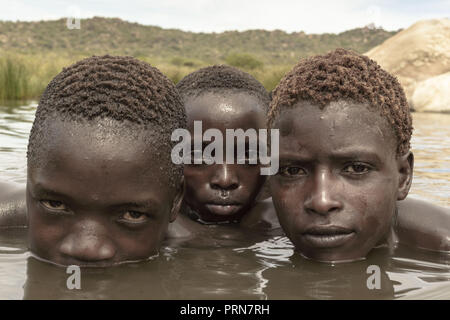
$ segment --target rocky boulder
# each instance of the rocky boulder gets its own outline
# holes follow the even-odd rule
[[[428,79],[417,84],[411,99],[411,106],[417,111],[440,112],[450,112],[450,72]]]
[[[378,62],[382,67],[396,76],[404,88],[409,102],[412,102],[412,98],[417,85],[422,82],[430,78],[446,73],[450,72],[450,19],[449,18],[437,19],[420,21],[405,29],[388,39],[380,45],[375,47],[366,53],[366,55]],[[413,106],[418,110],[422,102],[417,105]],[[446,92],[442,90],[442,94],[445,96]],[[450,95],[450,91],[447,90],[447,95]],[[423,97],[420,93],[419,96]]]

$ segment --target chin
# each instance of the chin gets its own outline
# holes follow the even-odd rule
[[[332,264],[345,263],[364,260],[366,258],[367,252],[366,254],[359,252],[355,252],[351,253],[347,252],[340,252],[340,250],[331,250],[333,249],[325,250],[321,249],[313,248],[302,249],[299,245],[296,250],[302,257],[307,259],[319,262]]]
[[[344,257],[342,257],[338,255],[326,255],[322,256],[320,255],[311,257],[304,255],[300,253],[304,258],[311,260],[313,260],[318,262],[332,264],[347,263],[364,260],[367,258],[364,256]]]

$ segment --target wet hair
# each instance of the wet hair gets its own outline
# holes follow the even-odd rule
[[[192,97],[196,97],[206,92],[219,93],[231,91],[232,92],[244,92],[254,96],[260,100],[266,111],[270,102],[270,98],[269,94],[262,84],[249,74],[238,69],[237,68],[225,65],[216,65],[203,68],[191,73],[183,78],[177,85],[176,87],[184,99]]]
[[[158,133],[161,142],[168,146],[176,142],[171,142],[171,135],[174,129],[186,127],[186,116],[181,99],[173,83],[157,69],[132,57],[122,56],[95,56],[84,59],[64,69],[49,83],[39,102],[30,135],[27,154],[29,167],[41,163],[43,152],[38,152],[46,142],[45,137],[49,130],[46,121],[50,119],[57,119],[81,122],[95,123],[100,119],[112,119],[130,127],[130,134],[149,129]],[[179,175],[182,169],[174,168],[171,175]]]
[[[412,131],[412,120],[409,107],[403,89],[396,78],[384,70],[374,61],[363,55],[344,49],[337,49],[325,55],[320,55],[301,60],[293,69],[284,76],[272,93],[272,98],[268,114],[268,125],[272,126],[274,121],[283,109],[291,107],[301,100],[307,101],[317,105],[322,109],[331,102],[345,100],[366,104],[380,112],[381,116],[385,118],[392,128],[397,139],[397,155],[403,155],[409,150]]]

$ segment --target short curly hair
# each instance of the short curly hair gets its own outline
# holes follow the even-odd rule
[[[144,130],[150,128],[157,131],[163,141],[167,141],[167,145],[173,144],[170,137],[174,129],[186,127],[186,116],[181,99],[173,83],[157,69],[144,62],[128,56],[112,56],[106,55],[86,58],[64,69],[49,83],[39,102],[30,135],[27,154],[29,166],[38,163],[42,154],[39,150],[47,131],[46,119],[55,119],[94,122],[100,119],[105,118],[128,124],[138,124],[127,131]]]
[[[268,114],[268,125],[271,126],[283,108],[291,107],[299,101],[303,100],[311,102],[323,108],[332,101],[347,100],[366,104],[380,111],[381,116],[385,118],[392,127],[397,139],[397,155],[404,155],[410,148],[410,140],[412,132],[412,120],[409,107],[403,89],[396,78],[384,70],[374,61],[365,56],[359,54],[352,51],[340,48],[325,55],[320,55],[301,60],[293,69],[284,76],[273,92]]]
[[[261,83],[249,74],[238,69],[237,68],[225,65],[215,65],[202,68],[187,75],[178,83],[176,87],[183,98],[194,97],[198,96],[206,92],[221,92],[225,91],[240,92],[245,92],[258,98],[267,111],[270,101],[270,95]]]

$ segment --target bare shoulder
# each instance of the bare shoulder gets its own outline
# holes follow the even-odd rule
[[[177,217],[174,222],[170,223],[166,235],[166,239],[184,239],[182,240],[190,239],[194,237],[202,231],[203,225],[193,221],[188,217],[181,213]]]
[[[25,185],[5,182],[0,182],[0,228],[22,227],[27,226],[26,210],[26,206]]]
[[[450,251],[450,209],[433,204],[429,202],[412,198],[408,198],[397,203],[398,209],[398,222],[396,227],[396,231],[400,242],[406,244],[425,249],[436,251]]]
[[[242,219],[240,223],[242,227],[257,229],[271,230],[281,228],[280,224],[279,224],[275,209],[272,202],[271,198],[270,198],[257,202],[250,212],[245,215]]]

